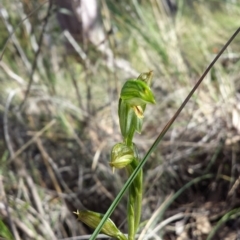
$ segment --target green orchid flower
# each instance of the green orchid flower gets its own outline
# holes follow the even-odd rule
[[[125,102],[131,106],[142,106],[145,104],[150,103],[154,104],[155,102],[154,96],[150,88],[147,83],[141,80],[135,79],[137,80],[130,80],[126,81],[121,91],[120,98],[125,101]]]
[[[120,169],[125,167],[131,163],[134,159],[134,153],[133,149],[128,146],[124,143],[119,143],[115,144],[113,148],[112,148],[110,165],[113,169],[113,172],[115,168]]]
[[[135,132],[141,133],[143,121],[143,118],[137,117],[139,116],[135,113],[134,108],[121,99],[119,101],[119,107],[118,111],[119,117],[120,129],[123,137],[126,143],[129,143],[130,146]]]
[[[123,87],[120,95],[118,113],[121,132],[123,136],[126,143],[131,143],[135,132],[141,133],[144,115],[145,108],[147,103],[154,104],[155,100],[154,96],[149,86],[151,82],[152,76],[152,71],[142,74],[136,79],[131,79],[126,82]]]

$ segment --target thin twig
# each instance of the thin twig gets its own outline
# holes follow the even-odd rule
[[[52,120],[43,128],[38,132],[26,143],[19,149],[14,153],[8,161],[9,164],[12,161],[18,156],[25,150],[38,138],[47,130],[51,127],[56,123],[56,120],[54,119]]]
[[[31,86],[33,82],[33,78],[35,70],[36,70],[37,64],[37,60],[40,53],[43,40],[43,38],[46,28],[49,19],[51,14],[51,10],[53,5],[53,0],[50,0],[46,16],[45,16],[41,33],[39,38],[38,45],[38,49],[35,54],[34,58],[30,75],[30,77],[27,90],[23,101],[22,102],[19,107],[19,110],[21,110],[27,99],[30,92]]]
[[[227,197],[228,195],[228,197],[232,196],[239,186],[240,184],[240,175],[238,178],[234,183],[232,187],[228,193]]]
[[[57,180],[53,170],[51,167],[51,166],[49,162],[50,157],[46,151],[43,145],[41,140],[39,139],[41,138],[37,138],[35,141],[40,152],[42,156],[43,160],[44,163],[47,169],[47,171],[54,186],[56,191],[58,192],[56,193],[62,193],[61,187],[60,186]]]
[[[72,46],[81,59],[83,60],[86,67],[89,68],[90,66],[90,61],[87,56],[87,55],[76,41],[69,31],[65,29],[63,33],[66,38]]]

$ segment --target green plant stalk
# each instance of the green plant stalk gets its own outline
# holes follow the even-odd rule
[[[136,179],[135,178],[137,185],[138,183],[138,188],[136,189],[135,198],[135,235],[137,231],[140,223],[142,208],[142,203],[143,187],[143,182],[142,177],[143,175],[142,168],[138,175]]]
[[[128,205],[128,232],[129,240],[135,239],[134,238],[136,233],[140,222],[142,207],[142,195],[143,193],[142,168],[133,182],[132,184],[129,188],[129,195],[128,200],[129,198]],[[127,169],[128,175],[130,176],[138,165],[139,163],[138,159],[134,159],[131,163],[131,164],[126,167]]]
[[[135,223],[135,234],[136,234],[138,227],[140,223],[141,214],[142,208],[142,204],[143,186],[143,173],[142,168],[140,172],[139,172],[132,185],[133,185],[133,193],[135,200],[135,209],[134,207],[135,213],[134,219]],[[131,164],[131,166],[133,166],[131,174],[135,170],[139,163],[138,160],[134,160]],[[129,176],[131,176],[130,174]]]
[[[129,240],[133,240],[135,239],[135,235],[137,231],[140,221],[141,216],[142,196],[142,169],[138,174],[136,178],[133,182],[129,188],[128,197],[127,213],[128,227],[128,238]],[[133,172],[138,165],[139,163],[138,156],[136,152],[136,149],[131,140],[131,142],[126,143],[128,146],[129,144],[131,148],[135,148],[135,157],[132,162],[128,165],[126,167],[127,173],[129,177],[130,177]]]
[[[133,187],[133,185],[132,184],[129,188],[129,193],[127,207],[127,212],[128,228],[128,240],[134,240],[135,230],[135,210],[134,212],[135,204],[135,200],[133,194],[132,194],[134,190]]]
[[[236,208],[232,210],[225,214],[212,229],[212,230],[209,234],[207,238],[207,240],[211,240],[217,231],[221,226],[222,224],[226,222],[230,219],[232,218],[236,218],[240,216],[240,208]]]
[[[116,207],[127,190],[133,182],[135,178],[136,178],[151,154],[157,147],[160,142],[163,138],[174,122],[188,102],[207,74],[217,61],[225,50],[230,44],[238,34],[240,31],[240,26],[223,47],[221,50],[207,68],[197,82],[186,98],[181,105],[174,115],[169,121],[163,129],[143,159],[136,168],[131,175],[109,208],[102,219],[98,226],[95,230],[90,239],[91,240],[95,240],[97,236],[105,222],[110,216]]]

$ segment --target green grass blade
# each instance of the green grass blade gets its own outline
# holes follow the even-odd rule
[[[165,202],[161,209],[161,210],[158,215],[156,219],[149,227],[150,230],[151,228],[151,226],[155,224],[155,223],[160,221],[163,217],[166,211],[170,206],[183,192],[194,184],[195,184],[202,181],[203,180],[208,179],[214,177],[214,175],[212,174],[207,174],[196,178],[192,180],[187,183],[172,196],[169,198],[167,202]],[[154,233],[157,234],[157,232],[153,230],[152,230],[148,236],[148,239],[152,237]]]
[[[217,231],[222,225],[223,224],[229,220],[230,219],[236,218],[240,216],[240,208],[235,208],[237,209],[234,209],[225,214],[218,222],[216,225],[209,234],[207,238],[207,240],[211,240]]]
[[[13,235],[12,235],[10,230],[8,228],[1,219],[0,222],[0,238],[2,237],[8,239],[8,240],[12,240],[14,239]]]

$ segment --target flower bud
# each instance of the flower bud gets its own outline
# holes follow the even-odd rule
[[[153,71],[148,71],[150,72],[141,73],[137,79],[140,80],[141,80],[147,83],[148,86],[150,86],[152,81],[153,73]]]
[[[118,143],[114,145],[112,149],[111,156],[110,166],[113,168],[113,172],[115,168],[120,169],[125,167],[131,163],[133,161],[134,157],[134,151],[124,143]]]
[[[93,229],[97,228],[104,215],[99,213],[86,210],[82,211],[78,211],[77,209],[77,212],[73,212],[78,216],[78,220],[79,220],[84,223],[88,226]],[[115,238],[119,240],[127,240],[127,238],[116,226],[110,218],[108,218],[106,222],[104,224],[101,230],[101,232],[111,237]]]

